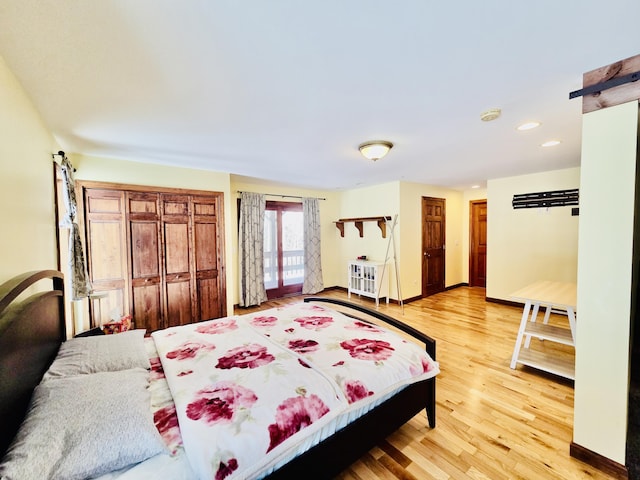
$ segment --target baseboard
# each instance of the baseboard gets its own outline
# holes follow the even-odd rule
[[[445,291],[446,291],[461,287],[468,287],[469,285],[470,284],[466,282],[463,282],[456,284],[445,287]]]
[[[614,477],[618,480],[628,480],[628,472],[627,467],[577,444],[572,441],[570,445],[570,456],[590,465]]]
[[[524,307],[524,303],[506,300],[495,298],[489,297],[485,297],[485,301],[504,305],[522,308]]]
[[[336,286],[333,286],[329,287],[325,287],[323,291],[336,290],[347,292],[347,288],[346,287]]]

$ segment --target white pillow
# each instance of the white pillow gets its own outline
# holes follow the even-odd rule
[[[56,358],[44,376],[45,379],[108,371],[116,371],[137,368],[150,369],[150,365],[144,344],[145,329],[136,329],[117,334],[74,338],[68,340],[62,343]]]
[[[167,453],[166,445],[155,427],[150,407],[150,397],[147,389],[149,373],[141,368],[116,372],[106,372],[62,378],[43,382],[36,387],[28,414],[5,457],[0,465],[0,479],[5,480],[45,479],[68,480],[91,478],[136,463],[161,453]]]

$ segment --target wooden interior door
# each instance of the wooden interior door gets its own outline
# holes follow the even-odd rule
[[[445,282],[445,199],[426,197],[422,197],[422,296],[425,297],[443,291]]]
[[[166,311],[165,327],[188,324],[194,320],[194,306],[192,302],[192,271],[191,241],[190,206],[189,197],[185,195],[162,195],[161,199],[162,207],[162,226],[164,254],[165,294]]]
[[[131,281],[131,300],[136,328],[143,328],[152,331],[162,328],[163,309],[162,296],[162,277],[161,272],[162,260],[160,230],[159,194],[154,193],[126,192],[127,204]]]
[[[94,189],[87,189],[84,196],[85,224],[87,242],[87,264],[89,277],[94,293],[107,293],[107,298],[100,301],[100,308],[95,308],[94,302],[89,302],[92,325],[98,325],[109,321],[113,310],[119,316],[129,312],[129,285],[127,245],[124,192],[112,190]]]
[[[226,304],[224,300],[222,273],[220,266],[224,261],[218,256],[221,250],[218,243],[223,242],[218,230],[218,222],[223,220],[219,218],[219,203],[217,198],[211,197],[202,197],[194,196],[192,200],[193,220],[193,237],[195,268],[195,284],[197,303],[197,321],[204,320],[226,316]]]
[[[469,267],[469,285],[472,287],[486,287],[486,265],[487,243],[487,200],[476,200],[470,202],[470,244]]]

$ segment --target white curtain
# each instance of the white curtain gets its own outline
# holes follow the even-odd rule
[[[302,198],[303,210],[304,236],[304,278],[302,292],[304,294],[314,294],[324,290],[321,262],[321,230],[320,221],[319,202],[317,198]]]
[[[238,250],[240,291],[239,305],[244,307],[258,305],[267,300],[267,296],[264,284],[264,255],[263,251],[264,223],[266,200],[263,194],[240,192],[239,246]]]
[[[87,297],[91,292],[91,287],[88,278],[79,228],[76,222],[77,206],[73,173],[74,169],[66,156],[63,156],[61,167],[64,185],[63,192],[63,196],[66,209],[66,214],[61,222],[61,226],[70,229],[69,244],[69,269],[71,276],[71,295],[73,300],[76,300]]]

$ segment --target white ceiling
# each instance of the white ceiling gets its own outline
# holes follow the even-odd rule
[[[31,98],[65,152],[214,170],[310,188],[341,189],[400,180],[464,189],[488,179],[579,166],[581,138],[581,99],[569,100],[569,92],[582,88],[582,73],[640,53],[640,0],[541,0],[526,2],[509,0],[455,1],[399,0],[0,0],[0,53]],[[362,141],[382,138],[396,144],[388,156],[376,162],[363,159],[356,148]],[[481,122],[480,113],[489,108],[502,108],[502,116],[494,122]],[[516,132],[516,125],[535,118],[543,125],[529,132]],[[562,140],[557,147],[543,148],[539,144],[549,139]]]

